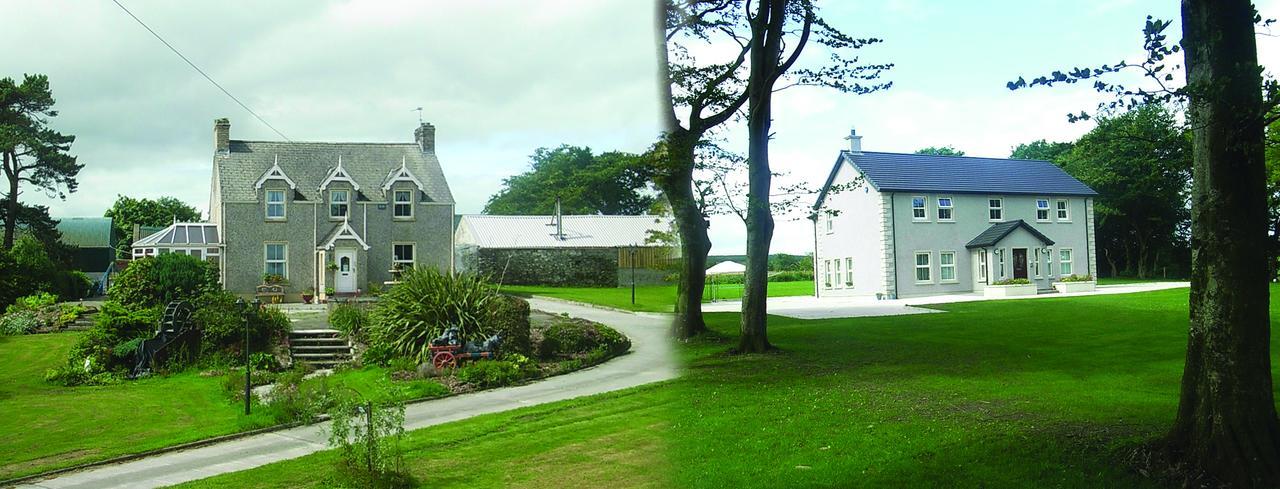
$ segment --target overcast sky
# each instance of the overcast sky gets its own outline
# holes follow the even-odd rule
[[[649,2],[643,0],[426,2],[422,1],[173,2],[152,0],[120,1],[291,139],[318,141],[411,141],[420,105],[425,119],[437,126],[438,153],[462,213],[477,213],[506,176],[523,171],[534,148],[570,143],[602,150],[644,151],[658,133]],[[774,167],[820,186],[852,126],[857,128],[866,150],[909,152],[925,146],[952,145],[974,156],[1007,157],[1013,145],[1038,139],[1073,140],[1092,126],[1067,123],[1064,113],[1093,108],[1101,98],[1086,87],[1009,92],[1004,82],[1061,68],[1136,59],[1141,55],[1141,28],[1146,15],[1177,19],[1177,1],[1070,0],[1002,1],[888,0],[825,3],[828,22],[854,35],[886,39],[861,51],[863,61],[898,65],[885,77],[895,83],[887,92],[857,96],[816,89],[785,90],[775,100]],[[7,22],[0,33],[0,76],[48,73],[60,112],[53,127],[78,137],[73,150],[83,164],[80,190],[62,202],[27,193],[26,199],[50,205],[55,216],[101,215],[119,193],[137,197],[177,196],[203,210],[208,206],[213,118],[230,117],[233,139],[280,139],[186,65],[109,0],[0,1]],[[813,249],[810,223],[781,217],[773,250],[803,254]],[[715,217],[712,225],[713,253],[741,253],[744,227],[735,217]],[[1280,67],[1280,38],[1259,37],[1263,64]],[[1261,2],[1263,16],[1280,18],[1279,0]],[[1169,31],[1174,40],[1181,36],[1177,23]]]

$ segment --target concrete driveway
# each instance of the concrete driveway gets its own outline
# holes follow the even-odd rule
[[[419,429],[485,414],[612,391],[674,378],[677,371],[667,335],[670,321],[669,316],[632,314],[605,310],[542,299],[532,299],[531,308],[554,313],[564,313],[609,325],[628,336],[632,342],[631,353],[609,361],[599,366],[525,385],[484,391],[406,406],[405,430]],[[19,487],[50,488],[148,488],[176,484],[299,457],[327,449],[326,423],[264,434],[188,450],[168,453],[120,464],[92,468]]]
[[[1031,296],[990,299],[979,293],[953,294],[892,300],[878,300],[862,297],[830,297],[818,298],[811,296],[777,297],[769,298],[767,308],[770,314],[801,319],[823,319],[937,313],[942,311],[921,307],[936,304],[993,300],[1030,300],[1047,298],[1130,293],[1189,287],[1189,282],[1150,282],[1130,284],[1098,286],[1094,292],[1068,293],[1050,293]],[[738,312],[741,308],[741,301],[706,303],[703,308],[703,312]]]

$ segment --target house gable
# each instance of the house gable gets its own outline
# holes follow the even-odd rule
[[[256,189],[261,189],[268,180],[281,180],[288,184],[290,189],[296,189],[297,185],[293,180],[286,175],[279,165],[278,156],[276,156],[272,167],[262,174],[253,187]]]

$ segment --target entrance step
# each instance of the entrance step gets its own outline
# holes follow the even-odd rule
[[[348,362],[352,359],[353,349],[350,342],[340,331],[332,329],[307,329],[305,330],[294,330],[289,333],[290,354],[294,362],[306,363],[318,369],[331,368],[337,365]]]

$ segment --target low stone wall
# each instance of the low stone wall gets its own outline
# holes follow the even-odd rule
[[[512,285],[540,285],[594,287],[617,287],[619,275],[616,249],[569,248],[565,249],[478,249],[470,259],[469,271],[489,276],[493,280]]]

